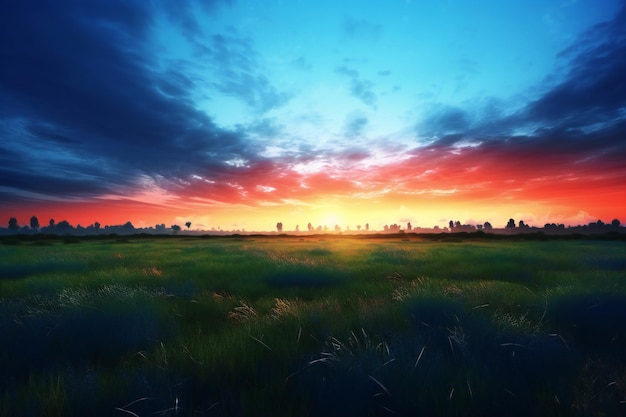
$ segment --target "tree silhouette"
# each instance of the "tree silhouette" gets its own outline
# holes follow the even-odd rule
[[[278,233],[282,233],[283,229],[283,225],[282,222],[278,222],[276,225],[277,231]]]
[[[515,220],[511,218],[508,222],[506,226],[504,226],[508,229],[514,229],[516,227],[515,224]]]
[[[616,219],[613,219],[611,223],[612,226],[618,228],[616,227],[620,227],[621,223],[620,220]]]
[[[132,232],[134,229],[134,227],[130,221],[129,221],[122,225],[121,228],[125,233],[132,233]]]
[[[178,225],[172,225],[171,228],[174,234],[177,234],[181,229],[182,228]]]
[[[451,219],[449,222],[449,228],[451,231],[454,227],[454,223]]]
[[[313,227],[311,223],[309,222],[307,226],[308,231],[311,232],[312,232],[314,228]]]
[[[192,223],[189,221],[188,220],[185,224],[185,225],[187,228],[188,229],[189,229]]]
[[[36,230],[38,230],[40,226],[38,219],[36,216],[32,216],[30,220],[30,225],[31,229]]]
[[[19,226],[16,218],[15,217],[11,217],[9,220],[8,225],[8,229],[14,232],[18,230],[19,228]]]
[[[491,223],[487,221],[483,224],[483,228],[486,230],[492,230],[493,227],[492,227]]]
[[[69,222],[65,220],[61,220],[56,226],[55,229],[56,229],[58,233],[67,233],[72,232],[73,228]]]

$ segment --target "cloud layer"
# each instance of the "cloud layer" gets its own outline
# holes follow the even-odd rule
[[[610,20],[588,27],[554,57],[558,65],[538,82],[511,97],[485,94],[459,99],[439,86],[420,81],[420,68],[412,62],[423,54],[399,45],[393,31],[406,30],[373,12],[364,17],[338,12],[331,43],[322,51],[313,43],[304,51],[297,46],[308,39],[301,26],[288,27],[298,40],[292,47],[287,37],[272,39],[253,25],[279,25],[280,16],[238,19],[236,2],[154,2],[41,0],[34,2],[9,2],[0,13],[0,198],[7,211],[35,203],[113,201],[127,200],[164,207],[184,207],[188,212],[226,204],[254,207],[307,206],[323,198],[373,199],[388,198],[395,203],[404,198],[479,201],[511,200],[562,205],[591,212],[590,199],[626,215],[617,201],[626,189],[626,7],[623,3]],[[418,51],[421,40],[417,36],[408,43]],[[379,61],[367,48],[378,48]],[[457,61],[476,63],[469,56]]]
[[[193,75],[184,71],[184,63],[161,66],[148,39],[156,13],[144,2],[91,2],[78,5],[73,2],[42,2],[37,7],[19,2],[11,5],[2,15],[0,27],[0,47],[6,56],[0,69],[0,88],[3,98],[1,127],[4,135],[13,139],[2,142],[2,185],[15,191],[15,199],[28,192],[53,197],[66,195],[85,196],[116,192],[123,186],[138,186],[140,175],[184,178],[197,170],[223,169],[223,162],[239,156],[246,157],[248,144],[242,134],[218,128],[209,116],[195,107],[193,97],[195,81]],[[231,94],[241,95],[254,106],[270,106],[278,99],[265,82],[247,82],[257,88],[250,90],[230,88]],[[179,11],[171,18],[185,26],[181,29],[193,33],[196,24],[191,16]],[[217,53],[223,61],[238,54],[220,50],[226,41],[215,41]],[[238,73],[223,79],[222,83],[237,84]],[[233,71],[226,64],[223,71]],[[163,12],[178,9],[167,7]]]

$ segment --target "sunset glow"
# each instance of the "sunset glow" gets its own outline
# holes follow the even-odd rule
[[[393,223],[423,227],[446,226],[450,220],[503,227],[510,217],[538,227],[546,223],[583,224],[598,220],[626,219],[626,3],[617,0],[565,2],[558,0],[521,2],[477,1],[290,1],[98,1],[42,0],[4,4],[0,21],[0,222],[16,217],[22,226],[35,214],[43,226],[52,218],[76,225],[133,223],[136,227],[192,223],[191,230],[273,231],[281,221],[285,231],[307,230],[307,224],[354,230],[368,223],[373,231]]]

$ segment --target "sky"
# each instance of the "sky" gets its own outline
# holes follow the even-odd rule
[[[136,227],[192,223],[191,229],[270,231],[281,221],[285,231],[319,225],[353,230],[368,223],[375,231],[393,223],[421,227],[446,226],[450,220],[503,227],[510,217],[538,227],[550,222],[572,225],[617,218],[626,224],[626,1],[614,0],[344,0],[269,0],[195,1],[157,0],[0,0],[0,222],[15,216],[22,226],[35,214],[43,225],[51,218],[76,225],[133,223]]]

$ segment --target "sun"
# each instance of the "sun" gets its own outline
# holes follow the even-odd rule
[[[327,226],[329,230],[333,230],[337,225],[342,228],[345,228],[345,226],[341,217],[341,216],[331,213],[322,217],[321,223],[322,227]]]

